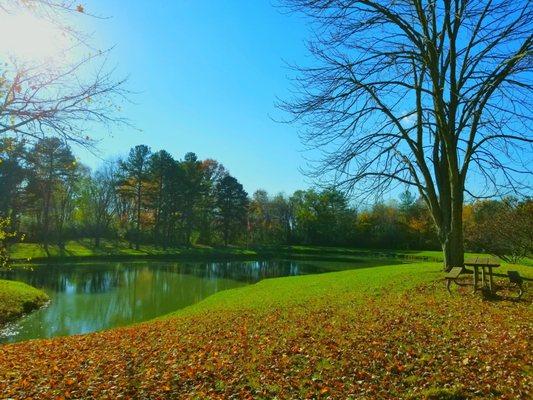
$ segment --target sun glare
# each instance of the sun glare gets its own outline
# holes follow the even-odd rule
[[[27,12],[23,13],[8,13],[0,11],[0,57],[12,57],[20,61],[27,62],[46,62],[57,61],[61,56],[68,44],[68,40],[61,31],[61,29],[45,19],[39,18]]]

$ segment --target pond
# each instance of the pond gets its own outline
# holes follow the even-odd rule
[[[168,262],[114,262],[83,264],[42,265],[32,269],[19,269],[4,273],[1,277],[23,281],[47,292],[51,299],[49,305],[7,325],[0,326],[0,343],[16,342],[31,339],[87,333],[148,320],[193,304],[216,292],[251,284],[265,278],[326,272],[323,268],[313,264],[291,261],[259,261],[237,262],[188,263]]]

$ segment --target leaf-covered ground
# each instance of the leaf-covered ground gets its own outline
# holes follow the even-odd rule
[[[395,399],[416,398],[453,399],[470,398],[527,399],[533,388],[531,369],[532,315],[529,301],[485,301],[465,290],[450,296],[446,292],[437,265],[420,265],[378,267],[313,276],[273,279],[239,289],[219,293],[189,309],[169,317],[135,326],[87,335],[0,346],[0,398],[71,399],[175,399],[187,398],[328,399]]]

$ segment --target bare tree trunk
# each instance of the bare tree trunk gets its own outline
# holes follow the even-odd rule
[[[451,229],[446,235],[445,240],[441,242],[444,259],[444,269],[447,271],[454,267],[463,267],[464,263],[464,253],[463,230],[462,215],[455,213],[451,221]]]
[[[463,267],[464,263],[463,221],[462,219],[463,209],[463,186],[460,178],[455,171],[450,172],[446,164],[446,160],[451,160],[447,156],[447,152],[442,147],[441,161],[438,163],[440,168],[436,169],[437,180],[440,197],[440,214],[433,216],[439,229],[439,239],[443,250],[444,270],[447,271],[454,267]]]

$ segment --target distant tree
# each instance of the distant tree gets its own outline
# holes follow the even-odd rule
[[[150,148],[145,145],[137,145],[130,150],[128,158],[120,164],[123,176],[119,189],[122,194],[133,199],[135,209],[134,220],[134,234],[133,240],[135,244],[135,249],[139,250],[140,246],[141,234],[142,229],[141,222],[141,212],[146,193],[145,192],[149,176],[149,172]]]
[[[135,201],[135,197],[131,187],[127,185],[123,185],[124,181],[124,174],[121,166],[122,160],[118,160],[117,163],[118,176],[117,185],[114,195],[113,201],[115,213],[117,232],[117,238],[124,238],[129,241],[131,247],[133,244],[133,236],[135,228],[135,218],[136,212]]]
[[[74,227],[74,214],[79,193],[79,185],[85,178],[89,176],[89,170],[84,166],[76,162],[71,172],[65,176],[65,180],[57,187],[53,196],[54,200],[52,204],[53,210],[53,219],[55,241],[61,249],[65,249],[66,239],[66,235],[70,228],[70,233],[73,233]]]
[[[82,222],[84,226],[85,232],[93,238],[95,247],[99,247],[102,238],[109,230],[114,218],[116,209],[115,199],[119,176],[115,164],[110,163],[105,165],[90,176],[84,179],[81,183],[79,203],[78,203],[82,213]]]
[[[61,223],[63,219],[55,219],[56,213],[65,211],[63,201],[70,196],[70,191],[77,172],[78,166],[69,146],[59,138],[52,137],[39,140],[33,147],[28,155],[29,168],[30,172],[27,190],[31,204],[35,207],[39,236],[48,255],[48,247],[51,237],[55,234],[61,235],[61,224],[59,233],[52,230],[54,222]],[[59,237],[60,245],[62,242],[61,237]]]
[[[277,237],[278,235],[277,243],[291,243],[293,239],[292,234],[294,217],[293,210],[289,201],[283,194],[279,193],[273,197],[271,201],[271,205],[272,213],[277,223],[278,230]]]
[[[403,223],[397,202],[392,201],[387,203],[379,202],[374,204],[368,215],[366,221],[369,225],[366,234],[369,235],[366,239],[367,243],[370,247],[374,247],[382,249],[393,248],[404,248],[408,247],[406,244],[408,240],[407,227]]]
[[[186,184],[185,172],[181,162],[175,160],[170,168],[165,170],[165,190],[162,213],[165,216],[161,218],[163,237],[162,244],[164,248],[170,244],[179,244],[183,238],[183,222],[182,215],[184,207],[186,194],[184,189]]]
[[[401,248],[408,249],[431,249],[436,248],[438,241],[430,214],[422,199],[417,199],[408,189],[400,194],[400,201],[398,207],[398,236],[395,241]]]
[[[405,191],[400,194],[400,203],[399,205],[400,211],[406,215],[408,215],[411,211],[416,202],[416,197],[408,190],[410,189],[406,189]]]
[[[235,178],[230,175],[226,175],[217,183],[217,213],[224,243],[227,246],[231,240],[235,238],[239,231],[243,232],[246,222],[247,210],[249,202],[247,194],[242,185]]]
[[[467,224],[466,235],[467,244],[475,250],[489,253],[499,257],[506,261],[516,263],[522,259],[533,254],[533,201],[529,199],[522,201],[512,198],[507,198],[502,201],[481,201],[473,204],[473,223]]]
[[[322,148],[324,156],[316,165],[313,175],[331,181],[345,189],[375,195],[404,184],[416,189],[430,211],[442,247],[446,269],[465,264],[462,218],[464,195],[487,196],[520,191],[528,186],[532,165],[523,157],[532,153],[531,118],[533,87],[531,82],[533,41],[533,3],[529,0],[470,1],[464,0],[407,1],[389,0],[282,0],[288,7],[309,17],[315,29],[309,48],[314,60],[312,67],[299,67],[295,83],[296,96],[280,105],[303,127],[302,138],[309,146]],[[473,176],[482,183],[474,186],[468,179]]]
[[[310,228],[311,228],[310,221],[315,217],[308,206],[308,202],[306,198],[307,191],[301,190],[297,190],[289,197],[289,204],[293,211],[293,227],[294,239],[296,243],[300,243],[309,244],[311,235]]]
[[[292,239],[292,231],[294,218],[289,200],[281,193],[272,197],[264,190],[257,190],[253,195],[249,205],[248,218],[249,239],[251,243],[272,244],[282,244],[289,243]]]
[[[265,190],[260,189],[253,193],[249,206],[248,219],[250,234],[249,240],[253,243],[260,243],[264,244],[272,242],[271,232],[272,225],[271,206],[269,196]]]
[[[410,208],[406,223],[409,230],[409,249],[428,249],[433,250],[439,248],[439,241],[435,227],[430,213],[422,199],[418,199]]]
[[[185,155],[184,159],[181,163],[181,168],[183,169],[184,175],[181,210],[181,215],[183,224],[184,238],[185,244],[189,247],[192,243],[192,234],[200,219],[201,205],[202,200],[207,193],[208,189],[208,184],[202,163],[195,153],[190,152]]]
[[[334,245],[345,245],[349,243],[355,227],[356,215],[355,211],[350,208],[347,197],[344,193],[334,189],[327,189],[320,192],[313,207],[316,213],[316,218],[313,235],[315,236],[313,242]]]
[[[213,240],[214,227],[216,216],[215,212],[216,204],[216,189],[218,182],[228,174],[228,172],[224,166],[215,160],[211,159],[207,159],[202,162],[202,166],[204,185],[204,191],[199,206],[199,241],[205,244],[211,244]]]
[[[293,195],[290,200],[294,209],[296,232],[299,240],[306,244],[321,245],[345,245],[351,243],[355,237],[356,219],[356,212],[349,206],[347,197],[342,193],[334,189],[326,189],[319,192],[313,189],[305,191],[296,191]]]
[[[172,196],[176,196],[180,194],[171,192],[172,184],[171,186],[172,173],[176,163],[172,156],[163,149],[151,155],[149,163],[149,172],[151,185],[151,189],[149,195],[153,199],[151,200],[154,216],[153,239],[156,244],[161,244],[166,245],[166,235],[164,235],[166,225],[168,224],[171,217],[171,210]]]

